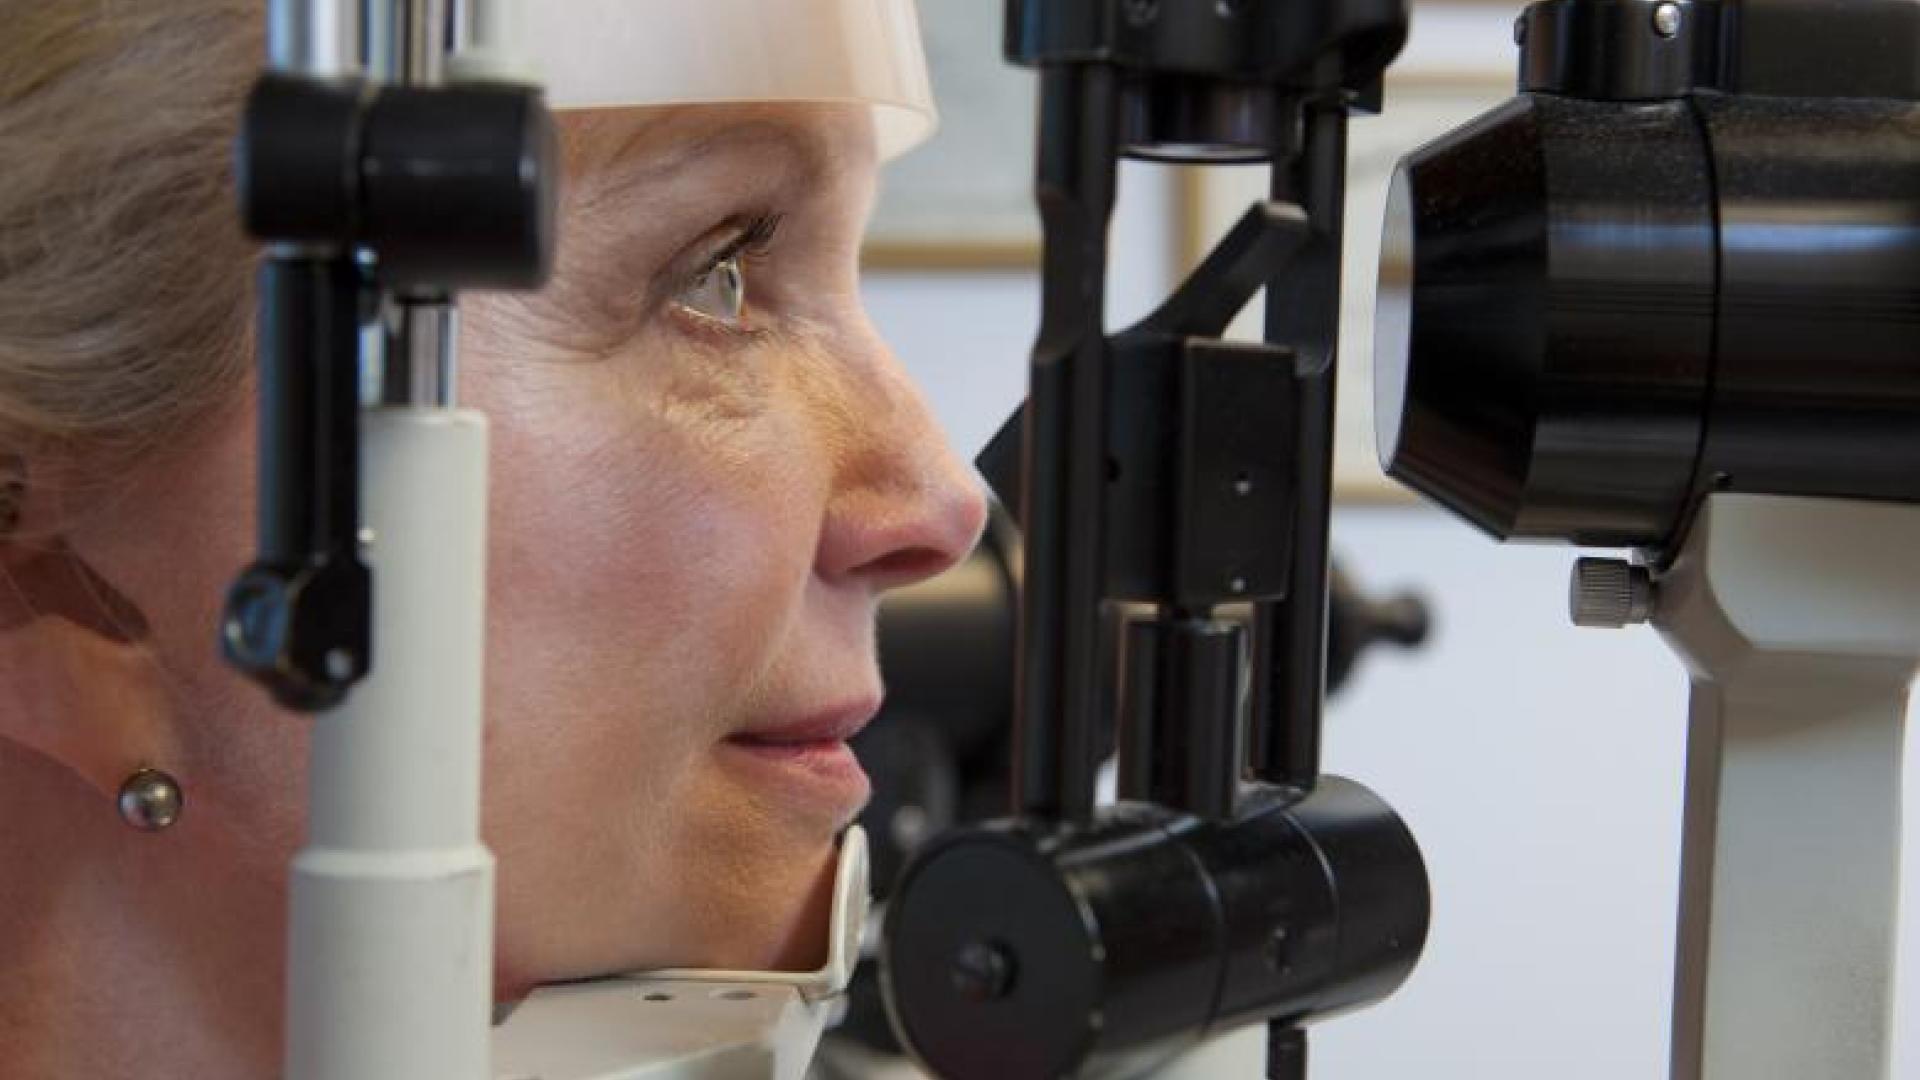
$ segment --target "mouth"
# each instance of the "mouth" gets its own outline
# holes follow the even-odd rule
[[[771,787],[795,799],[831,810],[838,817],[851,817],[867,801],[871,784],[847,742],[870,722],[880,708],[880,698],[876,695],[816,712],[752,725],[723,739],[723,756],[752,774],[758,785]]]

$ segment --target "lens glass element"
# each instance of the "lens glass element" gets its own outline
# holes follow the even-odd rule
[[[1386,204],[1375,311],[1374,409],[1376,446],[1383,470],[1391,471],[1401,435],[1409,374],[1414,268],[1414,226],[1411,193],[1407,170],[1403,164],[1395,169]]]

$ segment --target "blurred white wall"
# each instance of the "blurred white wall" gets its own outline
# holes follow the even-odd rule
[[[1364,658],[1348,693],[1334,704],[1327,733],[1326,768],[1372,785],[1408,818],[1428,859],[1435,899],[1432,934],[1425,957],[1406,988],[1383,1006],[1326,1024],[1314,1034],[1314,1076],[1334,1080],[1638,1080],[1666,1075],[1687,679],[1652,630],[1575,631],[1564,614],[1570,549],[1498,546],[1436,510],[1411,506],[1344,508],[1335,517],[1336,550],[1370,591],[1419,590],[1436,608],[1437,634],[1424,651]],[[957,444],[971,455],[1024,394],[1025,360],[1038,314],[1038,281],[1031,272],[869,273],[865,293],[876,323],[924,385]],[[1111,322],[1149,309],[1172,285],[1177,224],[1169,177],[1149,167],[1128,165],[1115,229]],[[1420,12],[1412,54],[1426,64],[1472,70],[1510,61],[1509,7],[1481,4]],[[1920,929],[1903,942],[1902,982],[1916,988],[1899,1003],[1896,1078],[1920,1077]],[[1908,860],[1907,925],[1920,918],[1920,869]]]

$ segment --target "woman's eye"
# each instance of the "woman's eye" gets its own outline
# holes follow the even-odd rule
[[[736,254],[720,259],[704,271],[675,297],[674,302],[685,310],[731,327],[742,325],[746,306],[746,283],[742,255]]]
[[[782,218],[776,214],[763,214],[745,223],[722,248],[707,257],[704,268],[681,287],[673,302],[681,310],[732,330],[746,330],[747,293],[746,266],[767,255]]]

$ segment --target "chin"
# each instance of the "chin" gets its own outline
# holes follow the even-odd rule
[[[502,859],[496,994],[502,1000],[516,1000],[540,984],[665,968],[810,971],[824,964],[840,834],[863,806],[869,789],[864,772],[835,758],[783,760],[721,743],[686,766],[668,797],[633,807],[632,822],[568,840],[568,831],[517,834]]]
[[[837,848],[830,838],[802,849],[788,849],[779,863],[751,873],[744,865],[711,865],[696,877],[682,878],[670,904],[663,905],[661,892],[651,892],[651,903],[637,892],[633,903],[620,909],[620,925],[586,935],[580,925],[564,919],[522,926],[516,935],[504,923],[497,938],[495,1002],[518,1001],[540,985],[670,968],[808,972],[818,969],[826,960]]]

